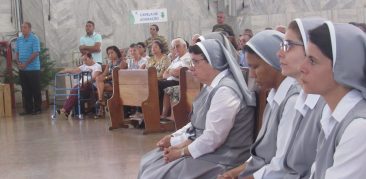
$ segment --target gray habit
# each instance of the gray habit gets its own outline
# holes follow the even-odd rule
[[[138,178],[147,179],[152,179],[167,178],[165,179],[176,178],[181,179],[185,178],[189,179],[194,178],[216,178],[218,174],[222,173],[227,170],[237,166],[247,160],[250,156],[249,152],[251,144],[253,140],[254,120],[254,108],[247,103],[246,99],[253,99],[252,93],[250,93],[247,88],[239,83],[245,83],[242,77],[238,77],[239,66],[233,66],[235,59],[230,55],[222,44],[217,40],[210,39],[198,43],[213,68],[222,71],[228,68],[230,73],[222,78],[216,87],[210,92],[205,88],[201,91],[194,101],[191,116],[191,121],[192,127],[188,129],[186,133],[190,134],[190,139],[194,140],[202,134],[205,128],[206,119],[206,115],[209,110],[212,98],[220,87],[226,86],[232,89],[241,101],[238,112],[235,117],[234,124],[229,133],[224,143],[213,152],[205,154],[195,159],[191,157],[183,157],[169,163],[165,164],[162,152],[156,149],[146,154],[142,159]]]
[[[330,33],[333,58],[333,75],[336,82],[345,86],[351,89],[355,89],[361,92],[364,99],[366,98],[366,60],[366,34],[358,28],[349,24],[337,24],[327,21],[326,24]],[[315,161],[316,165],[313,177],[315,179],[320,179],[325,177],[326,170],[332,166],[334,161],[333,158],[336,148],[342,136],[344,131],[353,120],[357,118],[366,118],[366,104],[365,100],[361,100],[346,116],[341,122],[336,124],[336,125],[326,140],[322,131],[320,135],[317,148],[317,153]]]
[[[246,105],[242,103],[239,111],[235,118],[234,125],[229,134],[226,141],[218,148],[214,152],[206,154],[196,159],[189,157],[181,158],[167,164],[164,162],[162,151],[156,149],[146,154],[142,159],[140,169],[139,178],[144,179],[153,179],[164,178],[168,179],[173,178],[177,178],[181,179],[186,178],[208,178],[206,179],[214,178],[219,174],[227,170],[239,165],[248,159],[250,155],[249,152],[253,136],[254,120],[254,108]],[[243,96],[239,94],[240,90],[233,79],[231,75],[223,78],[217,87],[209,94],[205,87],[200,93],[193,104],[193,112],[191,118],[192,128],[188,129],[187,133],[191,134],[191,139],[194,139],[198,137],[203,133],[207,112],[209,109],[211,100],[217,89],[223,86],[231,87],[238,95],[243,100]]]
[[[294,122],[293,132],[288,147],[285,157],[284,162],[284,168],[286,175],[283,177],[286,179],[302,179],[309,178],[311,173],[310,168],[315,159],[317,142],[319,134],[321,129],[320,122],[322,111],[326,103],[325,103],[324,99],[320,97],[317,102],[315,106],[312,110],[309,108],[307,112],[304,117],[300,112],[297,112]],[[317,17],[308,17],[306,18],[299,18],[295,20],[299,28],[302,40],[304,43],[304,48],[307,49],[308,35],[308,31],[324,23],[325,19]],[[314,95],[308,95],[306,98],[315,97]]]

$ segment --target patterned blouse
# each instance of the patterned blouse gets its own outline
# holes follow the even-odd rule
[[[170,59],[164,54],[161,58],[162,59],[158,59],[154,56],[150,58],[146,66],[146,68],[153,67],[155,67],[157,71],[157,77],[159,80],[163,78],[163,74],[167,68],[168,68],[171,63]]]

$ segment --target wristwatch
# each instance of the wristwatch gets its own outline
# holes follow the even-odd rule
[[[184,157],[185,156],[184,149],[183,147],[180,152],[180,157]]]

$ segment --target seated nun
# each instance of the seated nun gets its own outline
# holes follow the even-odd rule
[[[172,134],[164,137],[157,143],[158,147],[145,155],[142,159],[138,178],[145,179],[170,178],[197,178],[208,179],[215,178],[218,174],[235,167],[247,160],[250,155],[250,146],[253,141],[254,119],[254,112],[255,98],[253,93],[247,87],[240,69],[235,59],[218,40],[210,39],[198,43],[190,48],[190,52],[192,59],[192,63],[190,68],[195,78],[205,85],[194,101],[190,120],[192,121],[179,130]]]
[[[300,78],[305,92],[311,94],[319,94],[324,98],[327,104],[324,108],[321,120],[321,130],[318,141],[315,161],[312,167],[311,179],[332,179],[336,178],[349,179],[356,179],[365,178],[366,174],[366,168],[364,164],[366,160],[366,145],[365,141],[366,135],[366,70],[366,36],[361,30],[354,26],[349,24],[336,24],[328,21],[315,29],[309,31],[309,42],[307,46],[307,58],[300,68],[301,72]]]
[[[286,147],[289,141],[291,129],[296,112],[294,108],[298,94],[300,89],[295,79],[291,77],[287,77],[281,74],[281,68],[279,59],[276,55],[280,48],[280,44],[284,36],[282,33],[272,30],[266,30],[255,34],[246,44],[245,49],[249,67],[249,76],[255,79],[260,90],[269,91],[267,102],[263,116],[263,123],[255,142],[251,147],[251,159],[238,167],[218,176],[218,178],[234,178],[239,176],[239,178],[246,177],[253,178],[277,178],[267,176],[273,169],[281,167],[283,159],[285,155]]]

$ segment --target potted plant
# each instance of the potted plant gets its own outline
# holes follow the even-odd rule
[[[54,77],[55,75],[58,71],[55,67],[55,61],[51,60],[48,52],[48,48],[44,47],[43,43],[41,43],[41,49],[39,55],[41,67],[41,76],[40,80],[41,85],[41,89],[45,94],[46,99],[43,99],[45,104],[44,105],[48,107],[49,103],[49,101],[48,86],[52,85],[54,81]],[[10,77],[6,72],[6,69],[3,73],[5,77],[5,83],[13,83],[19,85],[20,85],[19,74],[19,72],[17,66],[13,65],[13,70],[12,68],[13,76],[14,77]],[[14,60],[13,64],[16,64]]]

